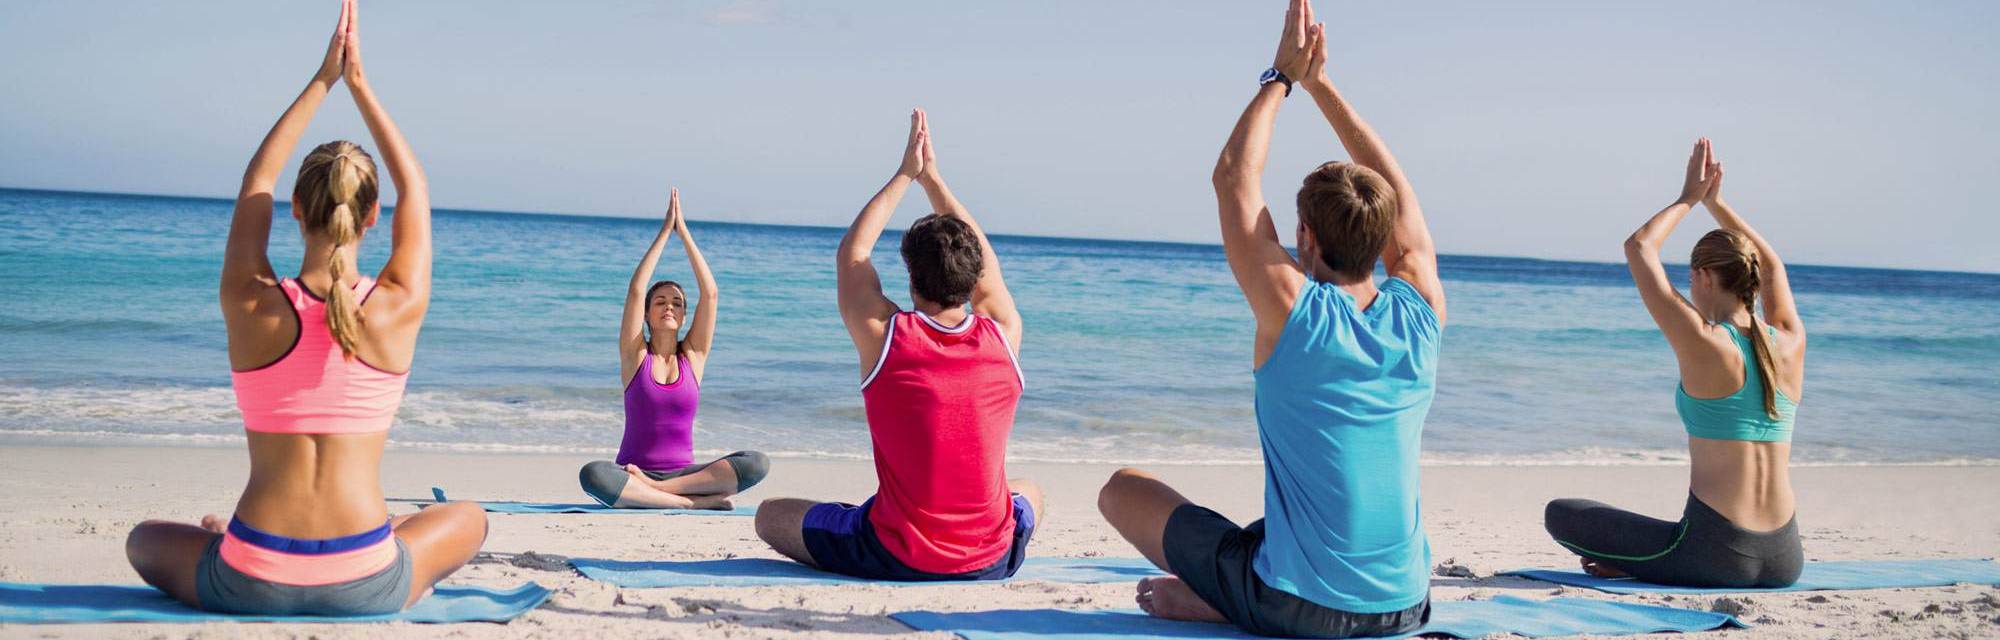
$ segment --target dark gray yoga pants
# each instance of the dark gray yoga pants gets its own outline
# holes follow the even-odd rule
[[[1795,517],[1778,530],[1759,532],[1741,529],[1690,493],[1681,521],[1664,521],[1617,509],[1594,500],[1562,499],[1550,502],[1545,509],[1545,527],[1556,541],[1573,552],[1613,567],[1647,583],[1679,586],[1776,588],[1792,585],[1801,573],[1804,557]]]
[[[647,476],[655,480],[665,480],[695,473],[719,462],[729,463],[737,479],[737,494],[759,483],[768,474],[769,460],[764,454],[754,451],[738,451],[712,462],[692,465],[671,471],[643,471]],[[609,506],[615,503],[630,476],[622,467],[613,462],[600,460],[586,464],[580,471],[579,480],[584,491],[601,503]]]

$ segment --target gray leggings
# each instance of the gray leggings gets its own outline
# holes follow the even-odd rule
[[[643,471],[646,475],[654,480],[665,480],[698,472],[716,463],[723,462],[729,464],[736,477],[737,485],[734,493],[740,493],[759,483],[768,474],[769,460],[764,454],[754,451],[738,451],[706,464],[697,464],[670,471]],[[582,489],[602,504],[609,506],[614,504],[631,475],[614,462],[599,460],[587,464],[580,470],[579,479]]]
[[[1777,530],[1762,532],[1743,530],[1691,494],[1680,522],[1664,521],[1617,509],[1594,500],[1562,499],[1550,502],[1545,509],[1545,527],[1557,542],[1578,555],[1606,564],[1648,583],[1679,586],[1771,588],[1789,586],[1797,580],[1805,560],[1795,518]]]

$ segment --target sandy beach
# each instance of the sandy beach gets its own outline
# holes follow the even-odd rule
[[[640,560],[777,556],[756,540],[749,518],[495,514],[485,552],[447,583],[507,586],[533,580],[556,592],[548,603],[508,624],[408,625],[0,625],[0,636],[153,638],[236,637],[579,637],[764,638],[919,636],[885,614],[910,609],[1121,608],[1133,606],[1131,584],[1077,585],[1039,583],[666,589],[622,589],[584,579],[561,562],[566,556]],[[1678,466],[1429,466],[1424,469],[1424,508],[1439,575],[1431,583],[1435,600],[1478,599],[1504,594],[1535,598],[1563,595],[1728,611],[1757,626],[1727,636],[1769,638],[2000,637],[2000,587],[1978,586],[1713,597],[1615,596],[1491,574],[1516,567],[1574,565],[1540,528],[1541,505],[1552,497],[1590,497],[1672,518],[1684,499],[1686,468]],[[247,457],[236,448],[1,446],[0,581],[138,584],[121,551],[126,530],[147,517],[192,520],[207,512],[228,513],[247,471]],[[1795,469],[1802,527],[1810,559],[1990,557],[2000,546],[2000,467],[1846,466]],[[383,481],[394,512],[412,511],[435,484],[464,499],[579,501],[574,476],[583,456],[446,453],[395,449],[386,460]],[[1038,556],[1135,556],[1095,512],[1095,491],[1115,466],[1022,464],[1011,472],[1036,478],[1047,488],[1047,515],[1031,551]],[[872,467],[862,462],[778,458],[770,479],[741,498],[745,504],[776,495],[859,501],[873,489]],[[1193,498],[1243,522],[1261,511],[1262,470],[1253,466],[1152,466]]]

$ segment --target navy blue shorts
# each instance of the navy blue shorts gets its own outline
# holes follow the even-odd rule
[[[902,581],[950,581],[999,580],[1014,576],[1026,558],[1026,550],[1036,524],[1036,515],[1029,501],[1019,494],[1012,494],[1012,505],[1016,522],[1011,547],[1005,556],[988,567],[958,574],[935,574],[909,568],[882,546],[868,517],[873,497],[859,506],[841,503],[820,503],[809,509],[803,519],[803,540],[816,566],[824,570],[867,579]]]

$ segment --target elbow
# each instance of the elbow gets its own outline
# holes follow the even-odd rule
[[[1653,252],[1654,248],[1639,232],[1635,232],[1625,240],[1623,245],[1625,254],[1628,260],[1637,258],[1643,255]]]
[[[1211,175],[1211,183],[1218,192],[1235,189],[1246,183],[1248,179],[1247,174],[1236,162],[1229,158],[1225,157],[1216,166]]]
[[[837,268],[842,268],[859,263],[865,263],[870,260],[872,247],[865,246],[850,234],[843,238],[836,251],[835,262]]]

